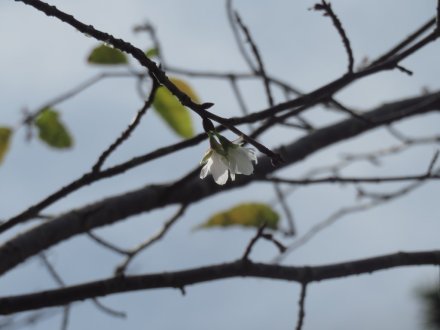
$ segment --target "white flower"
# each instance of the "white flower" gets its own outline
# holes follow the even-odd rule
[[[252,162],[257,163],[257,158],[254,149],[242,147],[242,139],[240,138],[235,141],[231,142],[216,132],[216,136],[220,139],[221,144],[210,134],[210,141],[211,147],[205,154],[201,162],[204,165],[201,171],[200,176],[201,179],[205,178],[210,172],[218,185],[223,185],[227,182],[229,174],[233,182],[236,174],[240,174],[249,175],[253,173],[254,168]]]

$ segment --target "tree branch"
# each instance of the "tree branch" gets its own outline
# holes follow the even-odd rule
[[[180,271],[134,276],[119,276],[99,281],[63,288],[28,294],[0,298],[0,314],[4,315],[29,310],[64,305],[76,301],[125,292],[162,288],[179,288],[189,285],[223,279],[238,277],[252,277],[283,280],[301,283],[308,283],[346,277],[355,275],[368,274],[376,271],[405,266],[440,265],[440,250],[419,252],[402,252],[358,260],[320,266],[282,266],[270,264],[256,263],[249,260],[240,260],[233,262]]]
[[[340,20],[339,19],[332,9],[330,4],[323,0],[322,0],[321,4],[315,4],[314,9],[318,11],[318,10],[322,10],[325,12],[324,16],[329,16],[331,19],[335,27],[341,38],[348,57],[348,74],[353,72],[354,61],[353,52],[348,38]]]

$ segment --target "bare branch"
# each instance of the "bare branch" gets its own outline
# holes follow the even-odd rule
[[[95,306],[101,311],[113,317],[122,318],[126,318],[127,316],[128,315],[124,312],[115,310],[106,306],[96,298],[92,298],[92,300]]]
[[[97,243],[98,244],[118,254],[126,256],[130,254],[130,252],[118,247],[114,244],[109,242],[98,236],[94,233],[90,231],[86,232],[86,233],[90,239]]]
[[[257,263],[240,260],[233,262],[180,271],[124,277],[119,276],[103,280],[70,287],[29,294],[0,298],[0,314],[5,315],[22,311],[62,305],[80,300],[117,293],[162,288],[180,288],[188,285],[235,277],[254,277],[308,283],[346,277],[355,275],[366,274],[382,270],[405,266],[440,265],[440,250],[418,252],[401,252],[364,259],[320,266],[305,266],[299,267]]]
[[[354,64],[353,52],[348,38],[340,20],[339,19],[332,9],[330,4],[323,0],[322,0],[321,4],[315,4],[314,9],[317,10],[322,10],[325,12],[324,16],[329,16],[331,19],[333,24],[337,30],[341,38],[348,57],[348,73],[352,73]]]
[[[372,65],[378,64],[388,60],[400,51],[409,45],[426,32],[434,26],[435,26],[436,20],[435,18],[432,18],[415,31],[405,38],[395,46],[388,51],[372,62]]]
[[[158,57],[162,66],[166,66],[163,52],[160,41],[159,40],[157,36],[155,27],[150,22],[146,22],[146,23],[138,25],[133,28],[134,33],[143,32],[147,32],[150,36],[153,43],[153,47],[155,48],[157,53],[157,57]]]
[[[381,205],[387,201],[400,197],[412,191],[420,186],[421,182],[416,182],[394,192],[384,195],[375,195],[371,196],[366,193],[362,193],[364,196],[373,197],[373,201],[366,203],[347,207],[343,207],[337,210],[324,220],[314,225],[304,234],[298,238],[291,244],[287,248],[286,250],[275,258],[273,262],[279,263],[289,254],[298,248],[303,246],[323,230],[329,227],[346,215],[367,210]]]
[[[301,288],[300,297],[298,303],[299,307],[298,312],[297,324],[295,329],[297,330],[301,330],[304,322],[305,312],[305,302],[307,286],[307,283],[302,283]]]
[[[257,72],[257,71],[252,61],[246,51],[241,41],[240,37],[239,32],[235,24],[234,13],[234,11],[232,7],[232,0],[226,0],[226,9],[227,15],[229,22],[231,28],[237,45],[242,56],[245,61],[250,69],[255,73]]]
[[[68,304],[63,307],[63,315],[61,325],[61,330],[67,330],[68,328],[70,316],[70,305]]]
[[[136,128],[139,124],[142,118],[151,106],[154,100],[155,95],[158,87],[156,80],[151,77],[152,85],[150,93],[148,98],[145,102],[142,108],[139,110],[134,119],[115,141],[104,151],[101,154],[98,158],[97,162],[92,166],[92,172],[99,172],[106,159],[110,156],[110,154],[116,150],[121,144],[129,138],[131,134]]]
[[[143,73],[138,73],[129,71],[131,72],[106,72],[98,74],[94,77],[90,78],[85,81],[74,87],[70,90],[45,103],[36,110],[28,114],[24,120],[21,124],[28,124],[34,120],[44,109],[55,106],[55,105],[65,101],[75,96],[104,79],[108,78],[125,77],[130,77],[135,76],[140,77],[146,75]]]
[[[406,68],[401,65],[396,65],[396,68],[402,72],[410,76],[414,75],[412,74],[414,73],[410,70]]]
[[[174,215],[167,221],[164,224],[160,231],[154,235],[134,249],[128,251],[127,256],[124,262],[116,268],[115,274],[121,275],[125,272],[127,267],[134,257],[158,241],[163,238],[163,237],[169,230],[178,219],[182,217],[185,211],[186,211],[187,205],[182,205]]]
[[[263,225],[259,227],[255,235],[250,241],[247,246],[243,255],[242,258],[243,261],[247,261],[249,260],[249,256],[251,252],[253,247],[256,243],[263,235],[264,229],[265,229],[267,225],[265,222]]]
[[[270,87],[270,81],[267,76],[265,68],[259,51],[255,43],[252,38],[250,33],[247,27],[245,26],[237,12],[235,12],[235,17],[238,24],[243,31],[246,37],[246,39],[249,43],[251,47],[252,52],[257,60],[258,66],[258,74],[262,77],[268,101],[270,107],[274,106],[274,101]]]
[[[389,182],[412,181],[417,181],[436,180],[440,179],[440,174],[425,173],[427,174],[417,175],[398,176],[390,177],[373,177],[369,178],[355,177],[343,177],[333,176],[315,179],[291,179],[275,177],[262,178],[258,180],[265,181],[298,185],[310,185],[314,184],[337,183],[364,183],[377,184]]]
[[[436,162],[437,162],[440,152],[438,149],[434,154],[430,163],[427,171],[426,176],[432,176],[432,172]]]

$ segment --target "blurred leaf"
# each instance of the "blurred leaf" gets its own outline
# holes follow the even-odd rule
[[[0,127],[0,164],[1,164],[9,148],[10,143],[10,139],[12,135],[12,129],[8,127]]]
[[[183,92],[188,95],[191,99],[193,101],[197,103],[200,103],[200,100],[198,96],[191,86],[186,82],[181,79],[175,78],[171,78],[170,80]]]
[[[159,87],[156,93],[153,105],[155,109],[171,128],[179,135],[184,138],[189,138],[193,136],[194,132],[190,111],[180,103],[180,102],[166,87]],[[180,79],[172,78],[170,80],[182,91],[186,93],[194,102],[199,102],[199,99],[191,87],[184,81]]]
[[[276,229],[278,228],[279,215],[268,205],[260,203],[243,203],[223,212],[216,213],[204,223],[198,227],[200,228],[221,227],[237,226],[250,227],[259,227],[266,222],[267,228]]]
[[[156,57],[159,55],[158,50],[155,48],[152,48],[148,49],[145,53],[146,56],[151,59],[151,58]]]
[[[64,125],[59,119],[59,115],[57,111],[51,108],[45,108],[41,113],[35,120],[35,125],[37,126],[39,133],[39,138],[50,146],[56,148],[69,148],[73,145],[73,141],[68,131]]]
[[[425,325],[431,329],[440,329],[440,291],[439,287],[434,286],[434,287],[428,289],[426,288],[419,291],[418,295],[422,302],[424,308],[424,314],[423,316]]]
[[[88,57],[87,61],[91,64],[108,65],[113,65],[124,64],[128,63],[126,55],[118,49],[107,46],[103,44],[96,47],[92,51]]]

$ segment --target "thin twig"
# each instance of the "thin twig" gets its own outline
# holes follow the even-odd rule
[[[230,84],[232,88],[235,98],[236,99],[238,103],[242,113],[244,114],[242,115],[249,115],[249,110],[248,110],[242,94],[239,88],[235,77],[231,76],[229,79]],[[252,128],[252,125],[250,123],[248,124],[249,128]]]
[[[268,101],[270,107],[274,106],[274,101],[272,93],[270,87],[270,81],[267,76],[265,68],[259,51],[248,29],[244,24],[239,16],[238,12],[235,12],[235,17],[238,24],[244,33],[246,37],[246,39],[249,43],[251,47],[252,52],[257,60],[258,66],[258,74],[262,77]]]
[[[73,97],[84,91],[102,80],[107,78],[124,77],[130,77],[134,76],[138,77],[146,75],[145,73],[125,72],[104,72],[97,75],[93,77],[88,79],[64,93],[51,100],[46,102],[36,110],[29,113],[27,115],[25,118],[18,126],[32,122],[39,114],[47,108],[52,107]]]
[[[415,184],[411,184],[392,193],[387,194],[386,198],[375,198],[371,201],[367,203],[347,207],[343,207],[334,212],[330,216],[311,227],[307,232],[298,238],[291,244],[287,248],[285,252],[275,257],[273,261],[277,263],[281,262],[286,256],[304,245],[317,235],[318,233],[332,225],[341,218],[353,213],[364,211],[378,206],[383,204],[391,199],[394,199],[402,196],[412,191],[420,186],[422,182],[416,182]]]
[[[143,106],[137,113],[134,119],[128,126],[112,144],[105,150],[101,154],[96,162],[92,167],[92,172],[100,172],[101,168],[105,161],[110,155],[113,152],[125,141],[129,138],[131,134],[136,128],[139,124],[142,118],[153,103],[156,92],[159,86],[156,80],[152,78],[152,85],[150,93],[148,98],[145,102]]]
[[[323,0],[322,0],[321,4],[316,4],[314,7],[315,10],[322,10],[325,12],[324,16],[329,16],[331,19],[341,38],[348,57],[348,73],[352,73],[354,64],[353,52],[351,47],[350,42],[340,20],[339,19],[332,9],[330,4]]]
[[[42,260],[45,267],[48,271],[51,276],[54,280],[60,287],[64,288],[66,285],[62,278],[48,259],[45,253],[43,252],[39,254],[40,259]],[[61,330],[68,330],[69,320],[70,308],[70,304],[66,304],[63,308],[63,314],[61,322]]]
[[[246,247],[245,251],[241,259],[241,260],[245,261],[249,261],[249,256],[251,252],[253,247],[256,243],[263,235],[263,233],[267,225],[267,223],[265,223],[259,227],[255,235],[250,241]]]
[[[413,74],[413,71],[410,70],[406,68],[401,65],[396,65],[396,68],[402,72],[410,76],[414,75]]]
[[[283,192],[279,183],[275,182],[274,187],[278,200],[283,210],[287,220],[288,226],[288,230],[285,234],[288,236],[292,236],[296,235],[295,221],[294,220],[293,213],[287,203],[285,197],[284,192]]]
[[[383,62],[389,60],[393,56],[413,42],[436,24],[436,18],[434,17],[429,20],[425,23],[419,28],[405,38],[395,46],[375,60],[370,65],[375,65]]]
[[[62,278],[48,259],[45,253],[43,252],[39,254],[39,255],[44,264],[46,268],[49,272],[51,276],[60,287],[66,287],[66,285]],[[104,305],[97,299],[93,297],[92,302],[98,309],[107,314],[114,317],[125,318],[126,314],[125,312],[117,311],[108,307]],[[71,313],[71,308],[69,304],[63,307],[63,316],[61,326],[61,330],[66,330],[68,326],[70,311]]]
[[[61,330],[67,330],[68,328],[70,316],[70,304],[68,304],[63,307],[63,315],[61,323]]]
[[[89,231],[85,234],[91,239],[97,243],[98,244],[118,254],[123,255],[125,256],[130,254],[130,252],[121,248],[120,248],[112,243],[108,242],[108,241],[101,238],[91,231]]]
[[[187,204],[183,204],[178,210],[170,219],[165,222],[161,230],[144,242],[134,249],[129,250],[126,258],[123,263],[116,268],[115,273],[119,275],[123,274],[134,257],[158,241],[163,238],[163,237],[176,222],[176,221],[182,217],[187,208]]]
[[[298,309],[298,314],[296,328],[294,329],[298,330],[301,330],[304,322],[305,312],[305,302],[307,287],[307,282],[305,282],[301,284],[301,290],[299,299],[298,304],[299,308]]]
[[[420,175],[415,175],[388,177],[373,177],[369,178],[355,177],[345,177],[333,176],[315,179],[291,179],[276,177],[270,177],[258,179],[261,181],[264,181],[281,183],[299,185],[311,185],[315,184],[336,183],[363,183],[378,184],[388,182],[413,181],[440,180],[440,175],[427,173]]]
[[[150,35],[151,41],[152,39],[154,49],[156,49],[157,56],[159,59],[162,66],[165,67],[166,65],[164,57],[162,48],[159,40],[157,36],[155,27],[149,22],[146,22],[146,23],[135,26],[133,29],[134,32],[146,32]]]
[[[46,254],[43,252],[39,254],[39,256],[43,263],[46,268],[51,276],[54,280],[60,287],[64,287],[66,286],[65,283],[62,278],[55,269],[48,259]]]
[[[232,7],[232,0],[226,0],[226,9],[227,15],[229,22],[231,28],[237,45],[240,52],[243,58],[247,64],[250,70],[257,74],[257,71],[250,57],[247,53],[241,41],[239,32],[235,24],[234,13],[234,11]]]
[[[434,154],[432,158],[428,167],[427,173],[426,174],[427,176],[431,176],[432,174],[432,172],[436,162],[437,162],[439,156],[440,150],[437,150]]]
[[[105,305],[100,301],[96,298],[93,298],[92,300],[94,304],[98,309],[104,313],[114,317],[121,318],[125,318],[127,317],[127,313],[125,312],[116,310],[109,307]]]
[[[263,238],[271,242],[276,246],[280,253],[283,253],[286,249],[285,245],[273,237],[273,235],[269,233],[264,233],[260,236]]]

